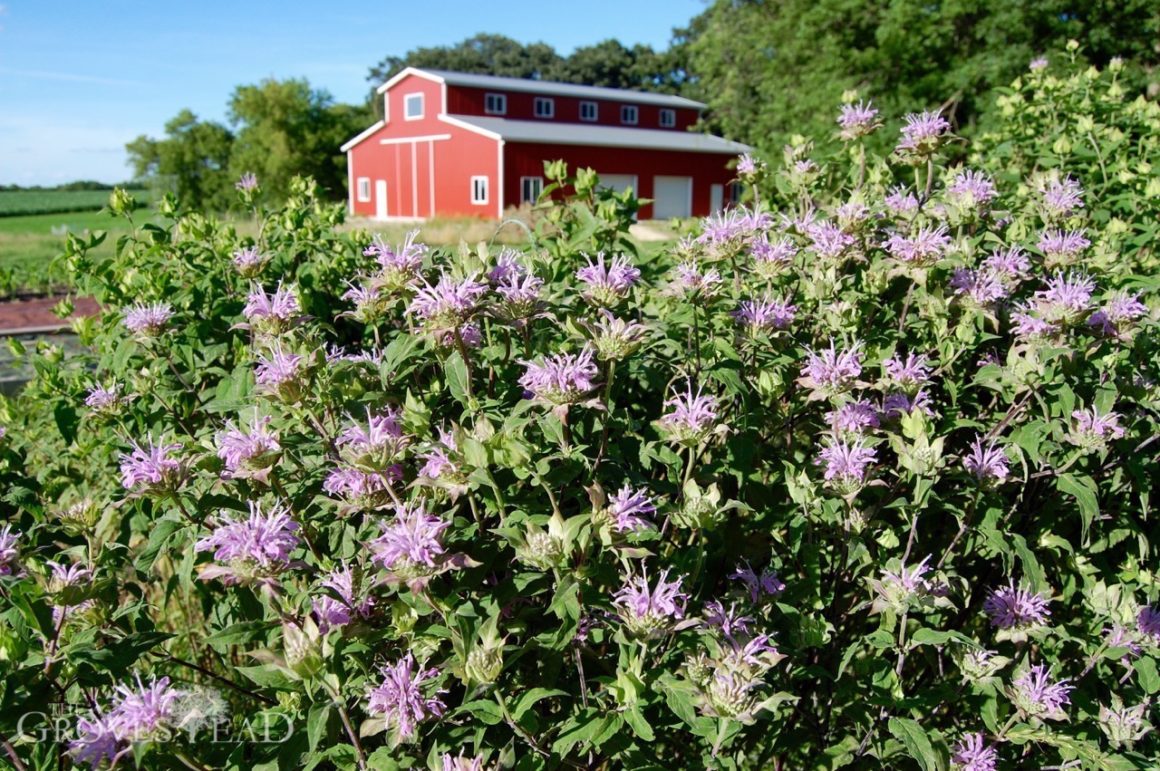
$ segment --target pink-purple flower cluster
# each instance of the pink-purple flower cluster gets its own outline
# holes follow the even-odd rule
[[[225,430],[217,434],[217,455],[223,462],[225,470],[231,476],[245,476],[259,473],[270,468],[280,456],[281,448],[277,434],[269,427],[272,419],[268,416],[257,416],[251,422],[247,432],[231,423],[227,424]]]
[[[930,267],[944,257],[951,242],[944,226],[922,227],[908,235],[896,233],[885,241],[885,249],[896,259],[908,265],[919,267]]]
[[[15,574],[18,568],[17,562],[19,554],[19,534],[14,532],[11,525],[5,525],[0,531],[0,576],[10,576]]]
[[[793,323],[798,308],[784,299],[765,297],[751,300],[743,300],[731,315],[736,321],[749,335],[767,334],[786,329]]]
[[[997,750],[986,743],[984,735],[976,732],[964,735],[960,741],[954,746],[951,760],[953,771],[997,771],[999,758]]]
[[[270,256],[259,251],[256,246],[248,246],[234,252],[232,256],[233,264],[241,276],[248,278],[254,278],[260,274],[270,260]]]
[[[858,438],[851,442],[835,439],[821,450],[815,464],[824,467],[823,477],[827,484],[844,494],[855,492],[864,485],[870,467],[877,459],[876,450],[863,444],[862,439]]]
[[[356,587],[355,573],[348,564],[343,563],[337,568],[331,571],[320,585],[325,589],[329,589],[331,593],[315,598],[312,602],[312,611],[321,633],[325,633],[331,629],[345,626],[357,618],[368,618],[374,609],[374,598],[370,596],[360,597]]]
[[[924,159],[934,153],[942,143],[950,126],[949,122],[937,112],[924,111],[916,114],[912,113],[904,116],[905,124],[901,130],[901,138],[896,147],[896,152],[903,157],[915,157]]]
[[[271,295],[257,286],[248,296],[247,302],[243,309],[243,314],[253,329],[263,334],[275,334],[286,330],[295,322],[301,313],[298,297],[293,290],[280,284]]]
[[[1030,717],[1061,720],[1066,717],[1062,709],[1070,704],[1070,692],[1075,688],[1066,680],[1053,681],[1048,665],[1036,664],[1013,681],[1010,694],[1016,706]]]
[[[450,521],[428,513],[422,502],[408,504],[404,502],[396,506],[394,519],[381,523],[382,534],[368,544],[372,554],[372,560],[381,568],[404,578],[409,578],[436,569],[446,551],[442,541],[444,531],[451,525]]]
[[[840,128],[839,136],[842,140],[849,141],[870,134],[881,125],[877,119],[879,112],[870,102],[860,102],[853,104],[845,104],[841,106],[837,122]]]
[[[658,578],[655,587],[650,587],[647,574],[630,577],[613,596],[613,603],[627,631],[634,636],[647,639],[661,636],[671,630],[674,623],[684,618],[687,596],[682,590],[682,577],[669,582],[669,570],[665,569]]]
[[[594,262],[590,256],[585,255],[587,264],[575,272],[577,279],[585,285],[583,296],[594,304],[605,307],[612,307],[624,299],[640,277],[640,271],[631,265],[625,255],[617,255],[607,260],[604,252],[599,252]]]
[[[775,597],[784,592],[786,585],[778,576],[776,571],[766,568],[759,574],[754,571],[748,561],[743,561],[736,566],[733,573],[729,574],[729,578],[741,581],[749,594],[751,602],[756,603],[766,597]]]
[[[1013,580],[1008,585],[991,591],[982,608],[990,616],[991,624],[1000,629],[1024,629],[1044,625],[1050,615],[1048,605],[1049,601],[1037,592],[1033,592],[1016,585]]]
[[[595,387],[595,379],[598,373],[591,349],[586,347],[577,354],[559,354],[547,357],[541,363],[524,362],[526,370],[519,380],[519,385],[535,398],[553,405],[567,405],[586,400]]]
[[[302,543],[297,534],[301,527],[292,518],[288,508],[277,504],[265,512],[259,502],[249,501],[249,516],[236,517],[223,511],[215,523],[212,532],[194,545],[197,552],[212,551],[216,564],[202,568],[201,577],[204,581],[219,577],[226,584],[243,582],[254,579],[268,581],[291,566],[290,554]]]
[[[120,467],[122,478],[122,485],[125,489],[146,492],[165,492],[175,490],[184,480],[186,469],[185,461],[174,455],[183,449],[180,443],[167,443],[157,444],[150,440],[145,448],[137,444],[133,444],[131,452],[120,456]]]
[[[647,529],[652,526],[652,522],[649,518],[656,512],[656,507],[647,491],[643,489],[634,489],[627,484],[609,500],[607,508],[615,530],[622,533],[627,532],[635,532]]]
[[[694,388],[689,381],[684,392],[675,392],[663,405],[670,410],[658,420],[658,425],[671,441],[690,446],[697,444],[708,436],[715,426],[718,416],[716,399]]]
[[[1002,449],[990,443],[984,445],[982,437],[976,437],[971,446],[971,450],[963,461],[964,468],[976,478],[982,485],[994,485],[1005,481],[1009,475],[1008,459]]]
[[[392,407],[377,415],[368,409],[366,423],[354,422],[341,433],[335,443],[344,461],[361,470],[383,472],[398,459],[410,444],[410,439],[403,430],[400,412]]]
[[[124,325],[132,333],[143,339],[155,338],[162,333],[174,315],[172,307],[166,303],[154,303],[152,304],[138,304],[128,307],[124,311]]]
[[[862,371],[861,360],[861,343],[857,341],[847,349],[839,351],[832,339],[828,347],[820,350],[807,348],[807,358],[800,371],[802,384],[808,388],[817,391],[824,396],[832,396],[845,391],[852,387]]]
[[[961,170],[951,181],[947,186],[946,193],[948,200],[962,210],[972,211],[980,214],[986,211],[998,194],[995,184],[985,173],[971,170]]]
[[[412,653],[407,653],[403,658],[392,664],[380,666],[383,681],[368,693],[368,710],[371,714],[382,715],[388,728],[396,732],[399,738],[404,740],[413,737],[418,724],[429,717],[441,717],[446,707],[441,697],[442,691],[436,691],[431,695],[426,694],[429,682],[440,676],[437,668],[417,668]]]
[[[133,744],[168,735],[175,728],[176,708],[185,693],[172,687],[169,678],[163,677],[144,686],[138,676],[136,689],[122,684],[116,687],[116,694],[112,707],[103,713],[95,712],[79,720],[77,726],[78,738],[69,743],[69,752],[77,762],[89,764],[95,770],[106,761],[112,766],[130,752]]]

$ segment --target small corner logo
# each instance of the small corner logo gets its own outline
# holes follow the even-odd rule
[[[196,733],[203,728],[215,726],[227,719],[229,712],[229,705],[220,692],[211,688],[197,686],[183,692],[172,708],[174,723],[178,730],[185,731],[192,741]]]

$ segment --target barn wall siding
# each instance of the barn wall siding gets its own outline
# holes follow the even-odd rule
[[[620,126],[620,105],[625,104],[636,104],[638,111],[637,127],[657,129],[661,127],[659,122],[661,106],[606,100],[584,100],[574,97],[554,96],[555,106],[555,117],[551,119],[536,118],[534,114],[534,98],[549,95],[540,94],[448,86],[448,113],[485,116],[485,94],[490,93],[504,93],[507,97],[507,112],[502,117],[514,120],[544,120],[549,122],[586,123],[594,125]],[[676,124],[673,130],[684,131],[694,124],[699,116],[697,110],[689,108],[674,108]],[[598,119],[594,122],[582,122],[579,116],[580,101],[595,101],[598,105]]]
[[[571,172],[580,167],[590,167],[603,174],[630,174],[638,177],[637,196],[643,198],[653,197],[653,176],[691,176],[693,180],[692,213],[696,217],[710,214],[710,185],[715,184],[727,185],[735,176],[726,166],[733,155],[612,148],[522,143],[508,143],[505,148],[505,198],[511,206],[519,202],[520,176],[542,176],[544,160],[566,160]],[[652,218],[652,205],[644,205],[639,215],[642,220]]]

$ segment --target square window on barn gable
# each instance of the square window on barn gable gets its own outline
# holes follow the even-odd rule
[[[490,93],[485,94],[485,113],[492,115],[505,115],[507,103],[506,94]]]
[[[471,203],[476,205],[487,204],[489,199],[488,192],[488,186],[489,180],[487,176],[472,176],[470,181],[471,185]]]
[[[536,97],[534,101],[534,115],[538,118],[554,118],[554,99],[547,97]]]
[[[661,109],[659,112],[659,125],[663,128],[670,128],[675,127],[676,122],[675,117],[675,111],[672,109]]]
[[[359,177],[357,180],[357,199],[361,202],[366,202],[370,201],[371,195],[370,179],[367,177]]]
[[[588,122],[595,122],[598,118],[598,106],[596,102],[590,101],[581,101],[579,105],[579,114],[580,120]]]
[[[637,125],[639,116],[638,108],[634,105],[621,105],[621,123],[628,125]]]
[[[405,120],[415,120],[424,118],[424,95],[420,93],[408,94],[404,96],[404,116]]]

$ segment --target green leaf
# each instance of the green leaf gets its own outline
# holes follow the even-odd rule
[[[144,548],[138,556],[134,564],[136,570],[147,573],[151,572],[161,550],[166,544],[172,535],[183,527],[184,523],[174,519],[163,518],[154,522],[150,531],[148,540]]]
[[[455,715],[467,714],[487,725],[496,725],[504,721],[502,709],[494,701],[486,700],[475,700],[462,705],[456,710]]]
[[[655,739],[655,735],[651,727],[643,715],[637,707],[632,707],[623,713],[625,720],[639,738],[649,743]]]
[[[1071,474],[1063,474],[1056,479],[1056,486],[1060,491],[1075,498],[1080,508],[1083,527],[1083,537],[1085,541],[1091,524],[1099,514],[1099,507],[1097,491],[1090,477]]]
[[[1156,660],[1150,657],[1143,657],[1135,660],[1134,667],[1139,677],[1139,682],[1142,689],[1147,693],[1151,695],[1160,691],[1160,673],[1158,673],[1157,664]]]
[[[516,722],[520,722],[523,716],[541,700],[555,696],[565,696],[569,694],[565,691],[556,689],[538,688],[533,688],[522,694],[516,701],[514,707],[510,709],[512,717]]]
[[[309,751],[315,751],[327,730],[328,719],[331,713],[331,703],[318,703],[311,707],[307,720],[307,734]]]
[[[460,353],[456,351],[446,358],[444,370],[448,387],[453,397],[465,407],[469,406],[468,392],[469,384],[468,368]]]
[[[937,771],[941,766],[938,758],[926,732],[916,721],[905,718],[891,718],[888,723],[888,729],[892,735],[901,741],[906,748],[909,755],[916,760],[924,771]]]

